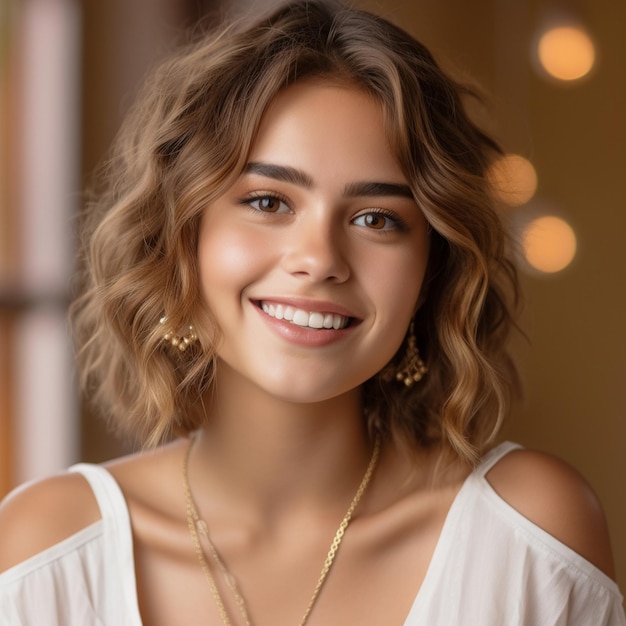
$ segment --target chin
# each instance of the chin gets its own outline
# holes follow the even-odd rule
[[[284,382],[284,384],[275,384],[269,385],[265,388],[268,393],[274,397],[283,401],[296,404],[312,404],[326,402],[344,395],[359,392],[363,381],[346,381],[342,383],[336,379],[316,382],[311,380],[294,382],[293,372]]]

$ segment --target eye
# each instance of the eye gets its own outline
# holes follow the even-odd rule
[[[406,229],[403,221],[396,214],[380,209],[378,210],[371,210],[358,216],[352,220],[354,224],[365,228],[371,230],[385,231],[396,230],[402,231]]]
[[[289,213],[290,209],[283,198],[272,194],[263,194],[248,198],[242,201],[242,203],[250,206],[253,210],[268,213]]]

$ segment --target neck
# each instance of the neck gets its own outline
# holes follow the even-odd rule
[[[225,506],[235,508],[244,506],[269,515],[278,513],[281,507],[294,507],[305,503],[323,507],[343,505],[354,491],[368,463],[372,449],[363,420],[360,393],[358,389],[328,400],[316,403],[294,403],[271,397],[251,385],[243,386],[240,379],[232,390],[227,379],[222,379],[212,394],[207,406],[207,420],[197,436],[190,463],[194,492],[201,508],[203,501],[224,502]]]

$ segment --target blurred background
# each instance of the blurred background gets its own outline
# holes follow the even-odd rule
[[[353,2],[395,21],[429,46],[441,63],[459,78],[479,84],[488,104],[476,112],[479,122],[499,139],[507,154],[491,171],[503,216],[514,231],[527,299],[522,324],[530,340],[514,343],[524,376],[525,400],[513,411],[504,436],[558,455],[579,468],[599,494],[607,512],[622,590],[626,589],[626,246],[626,4],[621,0],[366,0]],[[79,460],[100,461],[128,450],[94,417],[77,393],[65,320],[75,247],[74,235],[84,187],[105,153],[146,71],[183,39],[184,31],[202,18],[212,20],[229,10],[260,13],[276,2],[264,0],[0,0],[0,497],[20,482],[54,472]]]

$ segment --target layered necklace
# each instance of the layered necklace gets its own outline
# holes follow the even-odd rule
[[[183,481],[186,504],[186,512],[188,528],[193,542],[200,566],[205,576],[222,621],[224,626],[231,626],[231,621],[224,602],[216,583],[200,540],[200,534],[205,539],[210,557],[224,578],[227,586],[232,593],[243,620],[246,626],[252,626],[245,600],[240,592],[235,579],[229,571],[210,538],[206,522],[200,518],[192,496],[188,475],[188,467],[190,455],[194,440],[192,437],[186,452],[183,463]],[[304,626],[307,622],[335,558],[353,514],[368,486],[377,464],[380,452],[380,438],[377,437],[368,466],[347,511],[340,524],[332,541],[309,603],[300,622],[300,626]]]

